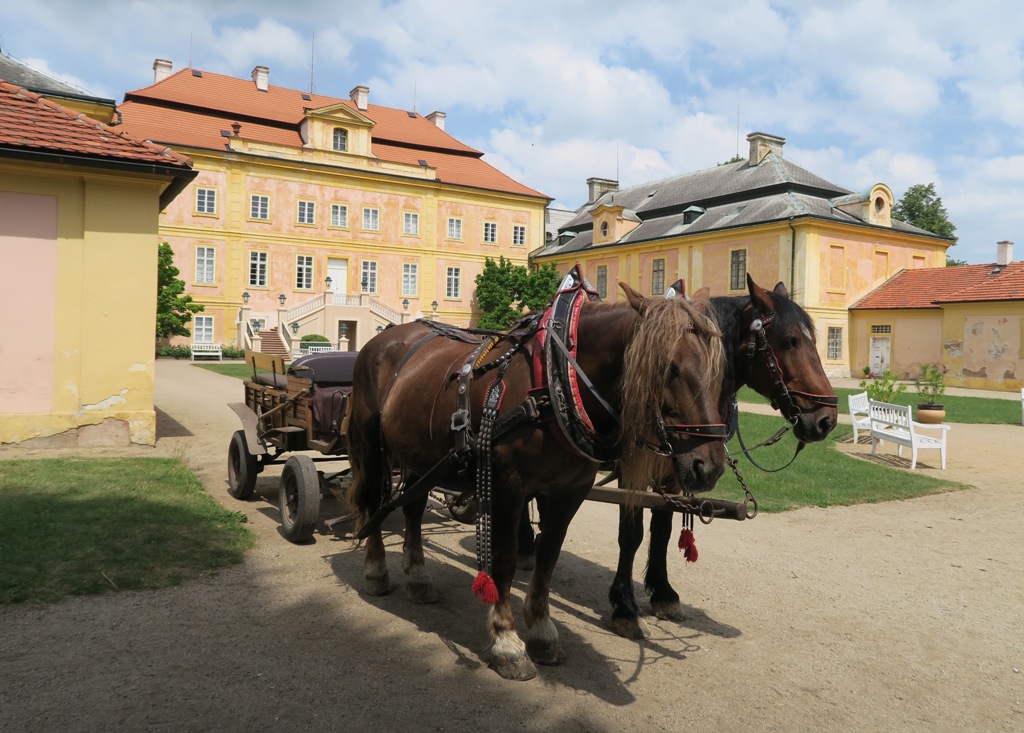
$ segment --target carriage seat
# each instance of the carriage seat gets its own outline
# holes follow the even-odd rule
[[[297,359],[289,366],[288,375],[309,379],[318,387],[351,387],[353,379],[353,369],[358,352],[335,352],[328,352],[308,354]]]
[[[280,374],[275,374],[268,372],[257,372],[253,378],[249,380],[261,385],[283,390],[287,390],[288,386],[288,381],[287,376]]]

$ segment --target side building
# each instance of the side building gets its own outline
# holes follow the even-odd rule
[[[268,67],[257,66],[248,80],[187,68],[173,74],[170,61],[156,60],[153,85],[127,93],[119,109],[123,130],[190,156],[199,174],[192,187],[161,216],[160,236],[172,246],[189,295],[206,307],[193,321],[193,341],[262,349],[292,352],[303,334],[325,335],[336,348],[354,349],[388,325],[422,316],[468,326],[479,317],[473,298],[475,280],[488,256],[526,265],[529,251],[544,242],[546,196],[506,176],[483,160],[483,154],[445,132],[445,112],[421,113],[370,104],[368,87],[356,86],[346,100],[270,85]]]
[[[617,297],[615,282],[621,280],[645,293],[659,295],[679,277],[690,292],[707,285],[714,296],[746,293],[746,273],[767,288],[782,280],[793,296],[815,319],[822,362],[830,376],[858,375],[863,364],[855,363],[850,354],[849,306],[901,270],[943,266],[951,241],[891,218],[894,196],[888,187],[880,182],[855,193],[827,181],[783,158],[784,138],[757,132],[748,135],[749,155],[745,160],[620,190],[616,181],[590,178],[588,202],[571,221],[561,226],[558,237],[531,254],[533,264],[552,263],[562,272],[578,261],[602,297]]]

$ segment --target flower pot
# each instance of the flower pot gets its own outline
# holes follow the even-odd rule
[[[918,422],[928,424],[942,424],[946,415],[943,404],[918,404],[917,409],[916,418]]]

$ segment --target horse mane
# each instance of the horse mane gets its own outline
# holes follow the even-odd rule
[[[665,299],[659,298],[646,301],[642,315],[638,320],[634,336],[626,347],[621,392],[621,452],[622,486],[643,491],[664,476],[667,458],[636,446],[633,436],[641,436],[651,441],[659,440],[651,431],[661,405],[652,392],[667,383],[672,357],[672,348],[685,331],[692,329],[699,339],[704,353],[698,378],[701,384],[712,385],[720,378],[724,355],[720,328],[712,316],[710,302],[706,300],[687,301],[681,298]]]

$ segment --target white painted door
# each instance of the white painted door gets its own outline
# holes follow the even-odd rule
[[[891,341],[890,337],[871,337],[871,344],[870,367],[873,374],[880,375],[890,367],[890,363]]]
[[[330,290],[335,294],[343,296],[347,293],[347,260],[342,259],[328,258],[328,276],[331,280]]]

